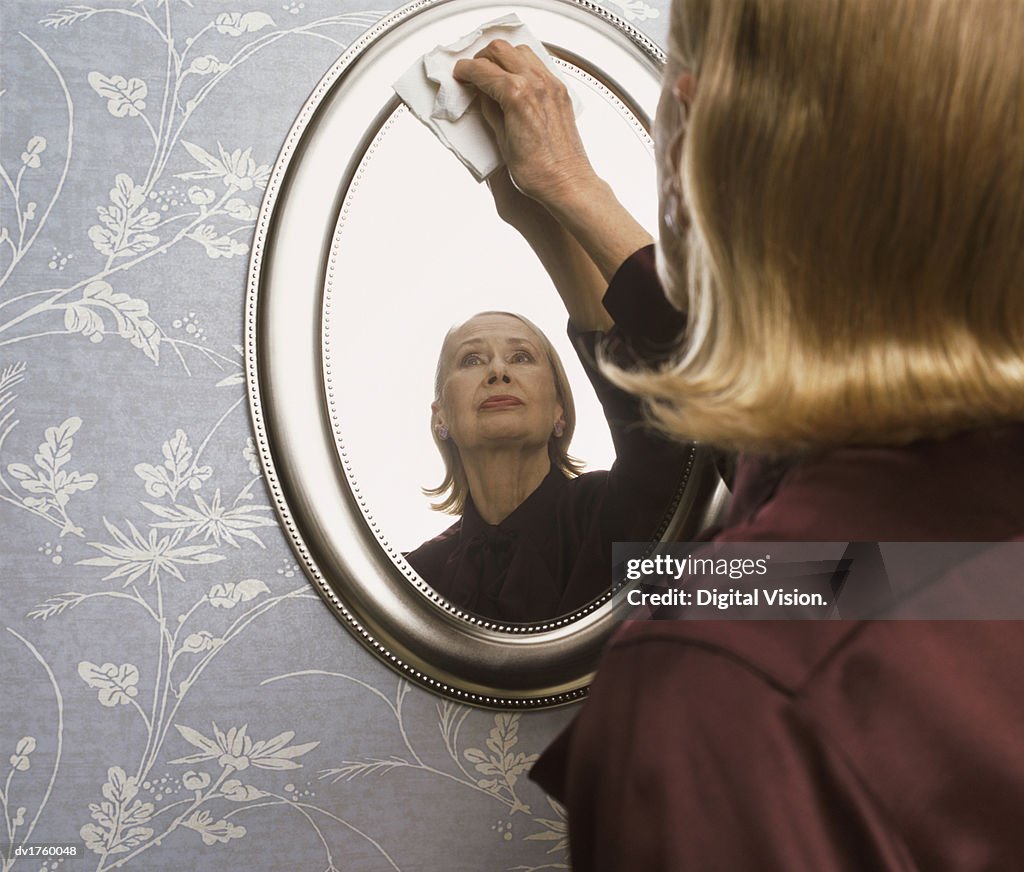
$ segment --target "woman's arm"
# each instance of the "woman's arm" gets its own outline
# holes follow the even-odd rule
[[[529,48],[496,40],[480,51],[474,59],[460,61],[455,68],[456,77],[480,90],[483,114],[494,130],[513,185],[500,176],[491,183],[500,214],[525,236],[552,277],[564,301],[574,326],[581,330],[607,330],[613,322],[600,304],[608,281],[629,256],[654,240],[621,204],[608,184],[595,173],[578,133],[568,91]],[[538,204],[555,222],[549,222],[539,212],[529,213],[530,206],[515,200],[520,191]]]
[[[506,223],[515,228],[531,247],[550,277],[565,306],[573,327],[580,331],[594,331],[607,332],[615,323],[601,303],[608,282],[575,237],[564,228],[545,207],[516,188],[506,168],[502,167],[487,179],[499,215]]]

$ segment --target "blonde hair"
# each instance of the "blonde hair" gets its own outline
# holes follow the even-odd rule
[[[610,379],[645,398],[652,422],[672,434],[737,449],[783,454],[847,444],[896,444],[1024,417],[1024,4],[1019,0],[856,0],[674,0],[672,14],[669,76],[690,71],[698,83],[688,119],[661,141],[664,216],[657,264],[669,297],[691,313],[687,336],[676,360],[658,371],[625,372],[605,364]]]
[[[562,435],[558,437],[552,434],[548,442],[548,454],[553,466],[569,478],[576,477],[582,472],[583,463],[569,454],[568,449],[575,431],[576,417],[571,386],[558,353],[546,335],[532,322],[519,314],[491,310],[477,313],[461,325],[453,326],[445,336],[438,359],[435,377],[434,403],[443,403],[443,391],[450,367],[448,362],[451,341],[456,332],[475,318],[486,315],[501,315],[517,319],[533,332],[552,370],[557,400],[562,406],[565,425]],[[436,414],[431,415],[431,434],[444,463],[445,477],[437,487],[423,489],[424,494],[431,497],[440,497],[440,501],[430,504],[433,510],[460,516],[464,512],[466,499],[469,495],[469,486],[458,448],[451,439],[440,439],[436,427]]]

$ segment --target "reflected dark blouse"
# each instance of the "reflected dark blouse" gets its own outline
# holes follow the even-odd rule
[[[611,582],[611,542],[649,540],[663,522],[682,482],[691,448],[655,435],[643,426],[643,412],[637,400],[609,383],[597,369],[594,356],[597,343],[605,340],[605,350],[622,364],[653,360],[670,346],[684,326],[683,317],[666,302],[655,277],[653,247],[643,249],[626,262],[613,279],[602,302],[617,324],[608,334],[580,333],[569,326],[569,335],[605,412],[617,456],[611,470],[590,472],[571,480],[553,468],[534,492],[498,526],[485,523],[469,498],[461,520],[405,557],[422,578],[454,605],[484,617],[511,623],[543,621],[573,611],[608,590]]]

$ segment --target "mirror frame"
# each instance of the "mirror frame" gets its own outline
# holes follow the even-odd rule
[[[390,86],[419,55],[509,11],[523,14],[534,33],[560,56],[594,75],[649,130],[658,98],[665,54],[648,38],[608,10],[585,0],[533,0],[499,5],[478,0],[418,0],[384,17],[355,41],[318,83],[289,131],[270,177],[257,222],[248,275],[245,340],[246,380],[255,438],[268,486],[283,529],[302,568],[333,613],[361,644],[404,678],[463,703],[490,708],[521,709],[562,705],[585,697],[603,644],[630,607],[610,592],[572,614],[533,625],[505,625],[463,612],[443,599],[408,568],[369,515],[352,471],[336,416],[334,377],[324,362],[324,329],[340,269],[332,254],[335,231],[364,156],[395,107]],[[720,515],[728,496],[708,450],[693,447],[676,499],[655,539],[691,539]],[[610,57],[608,68],[594,66],[595,56]]]

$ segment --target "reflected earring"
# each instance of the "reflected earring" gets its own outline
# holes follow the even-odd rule
[[[564,434],[565,429],[565,425],[563,421],[557,421],[554,426],[554,434],[555,438],[561,438]]]
[[[442,424],[437,427],[437,434],[440,440],[444,441],[449,438],[449,429],[444,425]]]

